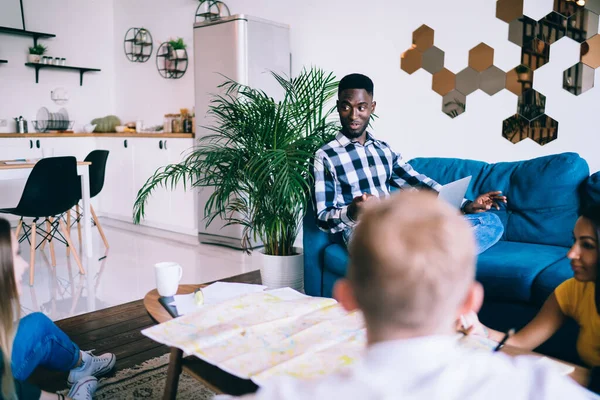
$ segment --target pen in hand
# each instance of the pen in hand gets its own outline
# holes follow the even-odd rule
[[[512,328],[508,330],[503,338],[498,344],[494,351],[495,352],[499,351],[505,344],[508,339],[515,333],[515,329]]]

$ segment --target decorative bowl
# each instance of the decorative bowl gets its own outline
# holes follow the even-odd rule
[[[94,132],[95,129],[97,125],[95,124],[87,124],[83,126],[83,129],[85,133],[90,133]]]
[[[117,133],[121,133],[125,132],[125,131],[127,127],[125,126],[116,126],[115,129]]]

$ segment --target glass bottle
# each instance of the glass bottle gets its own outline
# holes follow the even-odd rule
[[[179,114],[175,114],[173,115],[172,126],[172,133],[182,133],[182,126],[181,115]]]
[[[163,127],[163,132],[166,133],[172,133],[172,115],[170,114],[165,114],[164,118]]]

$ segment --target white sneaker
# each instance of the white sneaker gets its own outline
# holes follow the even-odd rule
[[[97,378],[92,376],[88,376],[76,382],[69,392],[67,397],[74,400],[92,400],[94,394],[96,390],[98,383]]]
[[[98,356],[93,355],[91,351],[81,351],[82,360],[82,364],[81,366],[70,371],[67,382],[70,387],[81,379],[90,376],[99,377],[111,371],[116,362],[116,358],[114,354],[108,353]]]

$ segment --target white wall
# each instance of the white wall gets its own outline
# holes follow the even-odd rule
[[[198,1],[186,0],[123,0],[114,2],[114,31],[115,41],[113,52],[116,62],[116,112],[125,122],[141,119],[146,126],[162,124],[164,115],[168,113],[179,113],[180,108],[191,109],[194,105],[193,36],[194,13],[198,5]],[[166,79],[159,75],[156,65],[156,53],[161,43],[181,36],[188,47],[189,66],[185,75],[179,79]],[[152,57],[145,63],[130,62],[124,54],[123,41],[127,30],[133,27],[143,27],[149,30],[153,38],[154,45]]]
[[[337,0],[308,0],[301,2],[289,0],[227,0],[232,13],[243,13],[290,24],[294,72],[304,66],[317,65],[334,72],[339,77],[352,72],[363,72],[375,80],[378,120],[375,124],[375,133],[409,158],[420,156],[439,156],[473,158],[492,161],[524,159],[566,151],[576,151],[587,159],[593,172],[600,169],[600,159],[597,155],[596,104],[600,104],[600,91],[597,87],[578,97],[561,90],[562,71],[578,61],[578,45],[566,38],[551,47],[551,62],[535,73],[535,88],[547,96],[547,114],[559,121],[559,139],[542,147],[529,140],[514,145],[501,137],[501,121],[516,112],[516,96],[505,90],[491,97],[480,91],[467,97],[467,112],[453,120],[441,112],[441,97],[431,90],[431,75],[422,69],[410,76],[399,68],[400,54],[410,46],[412,32],[424,23],[436,30],[435,44],[445,52],[447,69],[457,72],[467,66],[468,50],[483,41],[495,49],[495,64],[506,71],[519,63],[520,49],[507,40],[508,25],[495,18],[495,0],[430,0],[426,2]],[[70,90],[72,100],[67,108],[75,120],[84,123],[97,116],[113,112],[126,121],[141,118],[148,124],[160,124],[163,114],[193,105],[193,53],[186,75],[180,80],[165,80],[156,72],[155,57],[143,64],[128,62],[123,52],[123,38],[127,29],[136,25],[150,29],[156,45],[172,37],[181,36],[191,47],[193,15],[197,4],[196,0],[78,0],[25,0],[27,28],[56,33],[58,38],[44,41],[51,47],[51,53],[67,57],[69,63],[103,68],[101,73],[84,76],[84,86],[79,88],[77,73],[41,71],[39,85],[33,82],[34,70],[23,66],[30,39],[0,35],[0,58],[9,58],[9,64],[0,65],[0,118],[35,115],[36,110],[43,105],[58,110],[49,99],[51,89],[61,85]],[[551,10],[553,0],[526,0],[526,12],[538,19]]]
[[[50,98],[50,92],[57,87],[64,87],[70,93],[70,102],[65,106],[72,120],[76,121],[76,129],[96,118],[113,112],[114,108],[113,84],[114,80],[113,35],[113,0],[96,1],[90,0],[24,0],[25,23],[27,30],[56,34],[54,39],[40,39],[39,42],[49,47],[48,56],[65,57],[68,65],[99,68],[102,72],[85,74],[83,86],[79,86],[79,73],[75,71],[41,70],[39,74],[39,84],[35,84],[35,70],[23,65],[27,61],[28,47],[33,45],[33,38],[0,34],[0,59],[7,59],[9,64],[0,64],[0,119],[9,119],[9,126],[0,128],[0,132],[15,132],[14,122],[13,118],[21,115],[28,120],[34,119],[39,108],[45,106],[52,112],[57,112],[62,106],[56,105]]]

